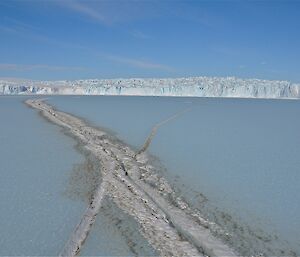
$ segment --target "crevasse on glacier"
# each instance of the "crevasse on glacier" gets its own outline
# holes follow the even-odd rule
[[[257,98],[300,98],[300,84],[294,84],[287,81],[276,81],[253,79],[241,79],[233,77],[220,78],[218,77],[188,77],[190,78],[142,79],[96,79],[68,81],[17,81],[9,80],[11,81],[0,80],[0,94],[39,94],[43,95],[52,94],[60,94],[65,95],[69,94],[84,95],[131,95],[166,96],[185,96],[208,97],[234,97]]]

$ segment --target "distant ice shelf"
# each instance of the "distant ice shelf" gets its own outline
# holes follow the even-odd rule
[[[183,96],[206,97],[229,97],[252,98],[300,98],[300,85],[286,81],[275,81],[255,79],[243,79],[232,77],[189,77],[185,78],[171,78],[159,79],[153,78],[141,79],[137,78],[127,79],[94,79],[67,81],[69,80],[57,81],[0,80],[0,95],[16,95],[21,94],[26,95],[30,95],[34,94],[39,95],[127,95],[150,96]]]

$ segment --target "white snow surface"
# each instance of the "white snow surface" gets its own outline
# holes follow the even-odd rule
[[[0,80],[0,95],[12,95],[21,94],[30,95],[34,94],[39,95],[127,95],[150,96],[182,96],[205,97],[229,97],[252,98],[300,98],[300,85],[286,81],[277,81],[254,79],[243,79],[232,77],[188,77],[184,78],[166,78],[162,79],[154,78],[141,79],[143,78],[121,79],[92,79],[68,81],[70,80],[54,81],[8,80]]]

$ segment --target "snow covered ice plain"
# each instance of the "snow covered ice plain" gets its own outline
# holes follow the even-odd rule
[[[157,176],[158,169],[151,165],[152,161],[144,151],[136,151],[129,146],[113,137],[103,130],[92,127],[83,120],[64,112],[57,111],[50,105],[39,99],[26,100],[27,105],[38,110],[43,117],[63,128],[81,143],[83,149],[93,156],[101,169],[101,181],[95,185],[89,198],[88,206],[63,249],[60,256],[74,256],[79,254],[86,240],[98,214],[101,210],[103,199],[108,197],[116,203],[119,208],[135,218],[139,225],[141,233],[154,248],[163,256],[197,256],[205,254],[216,256],[233,256],[237,254],[230,247],[212,234],[207,226],[207,221],[203,220],[199,213],[193,211],[186,202],[176,196],[176,193],[165,179]]]
[[[63,135],[58,127],[43,121],[39,115],[24,105],[25,97],[0,97],[0,177],[0,256],[36,256],[47,255],[52,256],[57,255],[64,244],[64,240],[69,236],[85,207],[84,203],[75,201],[64,195],[68,184],[68,178],[74,164],[85,159],[74,149],[75,141]]]
[[[119,97],[83,96],[65,97],[50,97],[47,101],[59,109],[83,118],[95,126],[103,128],[134,147],[140,149],[151,130],[153,125],[183,110],[190,110],[159,128],[149,148],[150,153],[159,158],[158,165],[162,165],[162,175],[172,182],[179,196],[185,199],[206,218],[222,227],[224,233],[218,235],[243,255],[252,255],[262,253],[269,255],[293,255],[293,251],[299,255],[300,246],[298,241],[300,228],[299,208],[300,194],[298,189],[300,161],[298,157],[300,150],[300,140],[298,134],[300,123],[296,118],[300,113],[300,102],[288,100],[222,99],[150,97]]]
[[[23,103],[29,97],[13,96],[0,97],[0,182],[0,256],[58,256],[81,217],[87,205],[86,199],[90,189],[90,180],[95,174],[96,166],[90,162],[90,158],[85,159],[77,147],[76,141],[69,137],[65,136],[60,128],[46,121],[36,112],[30,109]],[[81,254],[88,255],[115,256],[154,255],[155,252],[147,242],[141,238],[133,220],[123,214],[108,200],[93,230],[101,236],[96,238],[96,242],[88,241]],[[122,223],[121,231],[116,223]],[[88,172],[91,176],[83,176]]]
[[[154,125],[183,110],[189,110],[159,128],[148,150],[153,159],[153,164],[161,170],[157,175],[167,178],[176,191],[176,195],[187,202],[194,211],[199,211],[203,217],[209,221],[207,225],[214,235],[243,255],[258,254],[263,253],[267,255],[299,255],[299,208],[297,204],[300,199],[297,187],[300,180],[298,170],[300,165],[298,160],[299,146],[298,132],[300,127],[298,119],[300,107],[298,101],[283,101],[232,99],[129,97],[73,97],[50,97],[46,101],[58,109],[82,118],[94,126],[99,127],[124,141],[134,149],[140,149]],[[95,223],[81,251],[81,255],[154,255],[159,254],[139,233],[139,227],[135,219],[122,212],[108,199],[104,199],[105,206],[100,210]],[[89,184],[82,170],[90,170],[89,162],[83,161],[81,165],[76,165],[70,176],[66,176],[70,169],[60,173],[66,179],[70,180],[70,193],[80,207],[87,192],[75,183],[79,181]],[[54,252],[46,251],[29,251],[29,255],[51,254]],[[14,156],[26,165],[21,154]],[[79,217],[82,211],[79,206],[75,213]],[[11,135],[15,138],[21,136],[14,131]],[[73,158],[73,164],[78,163],[78,158]],[[59,247],[54,251],[56,255],[62,248]],[[0,101],[14,98],[1,97]],[[27,109],[27,113],[34,114],[33,110]],[[147,181],[155,187],[155,181]],[[6,249],[10,249],[10,245],[6,241]],[[44,173],[45,182],[49,172]],[[4,157],[0,163],[8,162]],[[76,221],[69,225],[74,228]],[[25,108],[19,100],[19,106]],[[70,153],[75,150],[71,146]],[[57,181],[63,180],[57,176]],[[44,249],[39,245],[38,250]],[[108,241],[104,234],[108,234]],[[118,250],[113,246],[118,245]]]

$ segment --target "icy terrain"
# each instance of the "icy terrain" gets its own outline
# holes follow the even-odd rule
[[[300,98],[300,85],[286,81],[276,81],[253,79],[241,79],[233,77],[226,77],[222,78],[212,77],[189,77],[191,78],[141,79],[95,79],[70,81],[66,80],[62,81],[51,81],[9,80],[0,80],[0,94],[35,94],[44,95],[48,94],[69,95],[131,95],[160,96],[185,96],[208,97],[232,97],[255,98]]]

